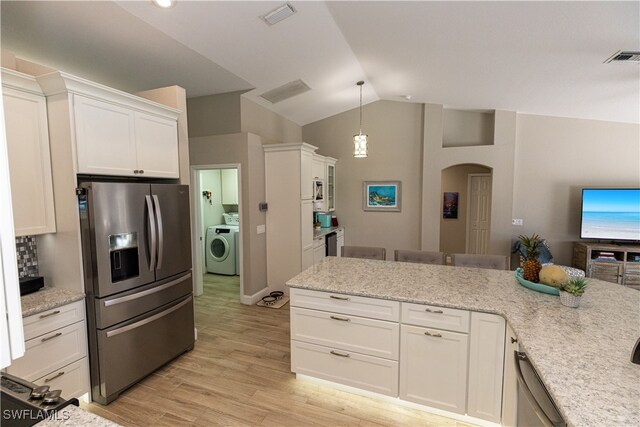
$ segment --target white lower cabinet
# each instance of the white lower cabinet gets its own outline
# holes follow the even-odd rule
[[[472,312],[471,317],[468,398],[467,411],[468,415],[498,423],[501,419],[503,380],[505,336],[505,320],[501,316],[486,313]]]
[[[84,301],[78,301],[66,305],[24,318],[25,335],[26,339],[25,344],[26,350],[24,356],[14,361],[7,369],[8,373],[25,379],[41,385],[48,385],[53,389],[61,389],[64,398],[79,397],[89,391],[89,372],[87,352],[86,324],[84,318]]]
[[[293,372],[395,397],[422,405],[497,423],[502,421],[503,374],[505,358],[505,320],[498,315],[420,304],[303,289],[291,288],[291,368]]]
[[[444,331],[435,329],[406,325],[401,326],[400,369],[400,398],[428,406],[462,414],[466,411],[468,335],[463,333]]]
[[[398,390],[398,362],[390,360],[347,351],[337,348],[321,346],[292,340],[291,355],[292,371],[298,374],[306,375],[390,396],[397,396]]]

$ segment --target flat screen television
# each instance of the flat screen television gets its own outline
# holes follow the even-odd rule
[[[640,188],[616,189],[608,188],[584,188],[582,194],[581,239],[590,239],[622,241],[640,241]]]

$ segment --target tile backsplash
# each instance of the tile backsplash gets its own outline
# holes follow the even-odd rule
[[[16,237],[16,248],[19,277],[32,276],[38,276],[37,246],[36,239],[34,236],[23,236],[21,237]]]

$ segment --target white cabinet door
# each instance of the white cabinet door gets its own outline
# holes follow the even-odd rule
[[[238,204],[238,188],[237,173],[237,169],[221,169],[221,190],[222,204]]]
[[[313,155],[312,172],[312,178],[314,179],[325,180],[325,161],[324,157],[316,154]]]
[[[326,203],[328,211],[335,211],[335,194],[336,190],[335,181],[336,176],[335,173],[335,161],[327,159],[326,164]]]
[[[427,328],[402,325],[401,330],[400,365],[400,398],[428,406],[458,413],[465,414],[466,407],[468,335],[462,333],[443,331]]]
[[[19,236],[51,233],[56,231],[54,203],[46,105],[45,97],[8,88],[3,88],[3,95],[11,188],[15,235]]]
[[[137,162],[135,132],[135,116],[134,111],[102,101],[75,95],[74,100],[76,143],[78,173],[85,174],[117,175],[122,176],[135,176],[133,171],[137,169]]]
[[[313,263],[316,264],[320,263],[326,256],[326,245],[323,244],[319,246],[314,246],[313,253],[314,253],[313,258]]]
[[[510,427],[516,426],[517,420],[518,387],[516,370],[514,352],[518,351],[518,342],[515,334],[509,325],[506,326],[504,365],[503,395],[502,410],[502,425]]]
[[[310,200],[306,200],[301,202],[301,240],[302,250],[313,249],[313,202]]]
[[[135,112],[135,132],[137,167],[137,171],[145,177],[170,178],[179,178],[179,164],[177,124],[176,120],[169,119],[147,114]]]
[[[497,423],[501,422],[505,337],[505,321],[501,316],[485,313],[471,312],[471,321],[469,363],[468,406],[467,411],[468,415]]]
[[[301,175],[300,179],[301,187],[301,200],[311,200],[313,195],[313,152],[301,150]]]

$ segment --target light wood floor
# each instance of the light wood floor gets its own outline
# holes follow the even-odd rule
[[[318,426],[462,426],[466,424],[445,418],[297,380],[290,371],[289,332],[289,303],[279,310],[239,304],[239,281],[237,277],[205,275],[204,294],[196,299],[195,308],[198,337],[194,350],[181,356],[128,390],[107,407],[96,403],[82,404],[83,408],[125,426]]]

